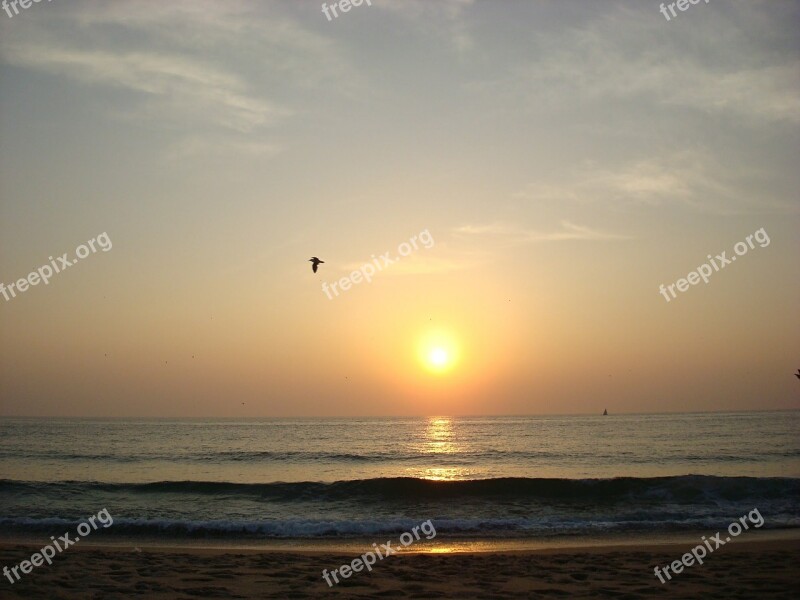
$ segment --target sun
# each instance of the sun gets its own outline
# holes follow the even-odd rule
[[[446,366],[448,362],[449,358],[447,351],[443,348],[439,347],[435,347],[430,353],[428,359],[432,366],[436,368],[442,368]]]
[[[459,353],[457,345],[454,338],[451,334],[439,331],[424,334],[419,342],[418,355],[421,363],[428,372],[435,374],[443,374],[451,371],[457,362]]]

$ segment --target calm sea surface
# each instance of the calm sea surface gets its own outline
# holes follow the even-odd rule
[[[105,507],[114,517],[113,534],[170,538],[252,539],[342,539],[400,532],[431,518],[441,538],[540,538],[709,529],[721,526],[757,507],[765,519],[764,529],[800,527],[800,411],[756,413],[541,417],[246,420],[174,420],[0,419],[0,523],[4,532],[19,534],[63,531]]]

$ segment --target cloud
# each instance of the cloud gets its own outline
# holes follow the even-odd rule
[[[274,143],[226,136],[210,137],[193,136],[185,138],[169,146],[166,152],[166,158],[170,160],[183,160],[187,158],[198,156],[224,157],[234,155],[238,157],[247,156],[255,158],[272,157],[280,152],[281,147]]]
[[[791,25],[790,15],[781,22],[779,16],[788,5],[778,5],[767,23],[762,9],[750,2],[701,7],[715,10],[713,19],[706,13],[696,12],[689,20],[668,24],[649,7],[645,10],[620,3],[608,3],[603,13],[587,20],[582,24],[554,28],[551,32],[540,32],[532,42],[537,49],[532,60],[510,63],[506,73],[494,80],[473,83],[471,88],[499,95],[510,101],[522,101],[525,106],[560,108],[566,103],[596,104],[627,99],[661,109],[688,109],[698,113],[761,122],[799,124],[800,120],[800,65],[795,46],[782,40],[791,35],[782,29]],[[760,30],[773,35],[757,35]]]
[[[428,19],[433,17],[444,18],[450,20],[456,20],[462,17],[464,11],[468,8],[475,4],[475,0],[437,0],[435,3],[428,0],[405,0],[401,2],[382,2],[374,6],[380,10],[384,10],[410,18],[417,20],[422,19]]]
[[[204,148],[219,148],[220,135],[254,134],[258,141],[250,143],[225,142],[232,151],[269,154],[277,145],[263,138],[263,134],[298,112],[276,98],[286,87],[310,88],[338,80],[337,90],[346,95],[360,84],[336,44],[272,9],[267,15],[262,4],[235,1],[198,0],[155,3],[115,2],[102,3],[73,1],[68,10],[53,6],[33,19],[18,20],[12,28],[6,24],[0,37],[0,60],[15,67],[41,71],[101,88],[126,90],[125,104],[107,104],[107,115],[141,120],[174,132],[173,136],[187,139],[167,143],[168,154],[199,153]],[[205,144],[198,141],[203,134],[209,137]]]
[[[561,177],[560,180],[539,180],[512,194],[512,198],[533,203],[550,203],[600,206],[619,209],[635,206],[679,205],[701,211],[725,214],[772,211],[779,212],[793,211],[797,208],[781,199],[766,195],[766,175],[756,168],[735,164],[726,165],[712,153],[696,150],[685,150],[654,158],[642,159],[614,166],[601,166],[588,162]]]
[[[274,122],[288,112],[249,94],[243,81],[238,77],[202,62],[176,55],[159,54],[148,52],[122,52],[86,51],[64,48],[44,47],[31,43],[15,46],[5,53],[6,60],[14,65],[34,68],[88,82],[123,88],[142,94],[142,114],[180,121],[201,122],[206,119],[224,128],[245,132]]]
[[[496,223],[485,225],[465,225],[454,228],[453,233],[458,236],[477,236],[501,238],[510,245],[515,245],[539,242],[584,241],[615,241],[631,239],[629,236],[606,232],[579,225],[563,220],[560,229],[547,231],[529,230],[513,225],[507,225]]]
[[[800,61],[794,60],[781,65],[766,65],[761,67],[732,69],[722,73],[698,66],[678,70],[670,86],[666,80],[660,85],[652,87],[651,92],[660,95],[663,103],[692,108],[707,113],[724,112],[732,115],[775,122],[800,123]]]
[[[386,274],[401,276],[412,275],[420,275],[441,274],[459,271],[471,268],[481,264],[477,261],[464,258],[461,259],[413,255],[411,256],[402,258],[385,269],[385,271],[380,271],[381,275]],[[353,267],[354,270],[359,267]]]
[[[474,48],[474,42],[463,13],[474,4],[475,0],[404,0],[382,2],[374,5],[378,9],[393,13],[413,23],[415,31],[422,31],[430,35],[438,37],[446,37],[454,49],[459,53],[464,53]]]
[[[562,229],[557,231],[547,232],[526,232],[525,237],[527,241],[535,242],[544,241],[608,241],[632,239],[628,236],[610,233],[595,230],[585,226],[581,226],[565,221],[561,222]]]
[[[479,235],[503,235],[507,234],[509,230],[507,226],[500,223],[491,223],[493,224],[477,225],[465,225],[454,228],[453,231],[456,234]]]
[[[529,185],[525,189],[512,194],[512,198],[529,200],[534,202],[559,201],[594,203],[607,201],[657,204],[665,200],[686,199],[691,195],[692,180],[697,180],[699,176],[696,169],[692,171],[679,167],[672,161],[664,161],[647,159],[615,168],[599,167],[590,163],[584,165],[564,178],[564,183],[540,181]]]

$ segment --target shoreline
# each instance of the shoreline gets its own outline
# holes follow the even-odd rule
[[[373,542],[380,543],[389,540],[399,548],[398,554],[492,554],[521,552],[578,551],[597,549],[659,548],[697,545],[701,538],[716,533],[709,530],[693,530],[695,531],[652,534],[636,534],[590,537],[584,536],[536,539],[513,538],[436,538],[418,541],[407,547],[400,545],[395,534],[379,536],[343,539],[271,539],[255,540],[249,539],[229,540],[126,536],[108,534],[94,542],[91,537],[84,538],[72,548],[83,549],[108,550],[138,548],[156,552],[201,551],[215,553],[225,552],[260,553],[343,554],[360,553],[370,549]],[[736,545],[752,542],[769,542],[800,541],[800,528],[785,529],[750,530],[731,543]],[[49,542],[47,536],[37,536],[30,534],[4,535],[0,539],[0,548],[14,547],[39,548]]]
[[[709,529],[685,532],[587,537],[570,537],[538,539],[512,538],[443,538],[423,539],[404,548],[396,542],[397,536],[393,535],[343,539],[266,539],[262,540],[242,539],[221,540],[213,539],[186,539],[107,535],[96,541],[89,537],[74,545],[73,549],[111,550],[137,548],[163,552],[260,553],[342,554],[359,553],[371,549],[371,544],[390,540],[399,547],[398,554],[484,554],[548,552],[576,552],[586,550],[627,550],[641,548],[687,547],[697,545],[703,536],[714,535]],[[800,541],[800,527],[791,529],[753,530],[726,545],[731,546],[749,543],[784,542]],[[0,534],[0,549],[11,547],[39,548],[50,540],[45,536]]]
[[[354,560],[359,554],[314,552],[152,547],[140,548],[138,552],[129,547],[80,544],[58,555],[50,566],[41,565],[12,585],[3,577],[3,598],[122,598],[134,594],[158,599],[181,598],[317,598],[323,595],[338,598],[492,598],[496,600],[537,597],[563,597],[576,598],[623,597],[632,599],[701,597],[707,594],[727,598],[793,598],[800,579],[795,566],[800,559],[800,539],[737,540],[708,556],[703,564],[690,567],[663,584],[654,575],[654,567],[668,565],[690,550],[687,545],[641,543],[636,545],[483,552],[404,552],[379,561],[370,572],[357,572],[329,587],[322,578],[323,569],[330,572]],[[11,567],[30,557],[35,548],[0,542],[0,564]]]

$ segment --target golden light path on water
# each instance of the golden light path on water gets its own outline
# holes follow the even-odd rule
[[[463,449],[457,441],[452,421],[449,417],[430,417],[427,422],[424,440],[414,448],[422,455],[429,455],[439,457],[457,453]],[[450,481],[463,480],[472,478],[472,470],[464,467],[430,467],[413,470],[413,476],[434,481]]]
[[[454,440],[454,436],[451,419],[444,417],[436,417],[429,419],[426,431],[427,442],[423,453],[437,454],[458,452],[458,448]]]

